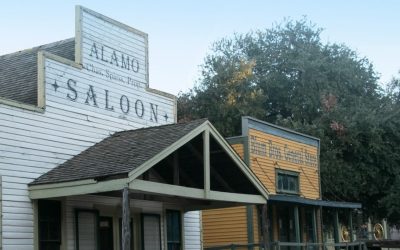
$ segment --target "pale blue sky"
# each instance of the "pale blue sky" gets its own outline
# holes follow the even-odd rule
[[[174,94],[192,87],[198,78],[201,64],[212,43],[235,32],[242,33],[252,30],[268,28],[274,23],[281,22],[286,16],[296,20],[305,16],[324,30],[322,34],[324,41],[344,43],[374,63],[377,72],[381,73],[381,82],[387,82],[400,70],[400,1],[390,0],[384,1],[360,0],[346,1],[342,0],[322,1],[311,0],[239,1],[232,0],[166,1],[141,1],[133,0],[127,1],[71,0],[67,1],[43,0],[27,1],[10,0],[0,2],[0,55],[67,38],[74,37],[74,6],[79,4],[136,28],[149,34],[149,51],[150,87],[162,90]]]

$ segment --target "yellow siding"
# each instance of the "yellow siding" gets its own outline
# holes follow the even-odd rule
[[[299,173],[300,191],[300,196],[307,198],[314,199],[319,198],[319,169],[318,148],[313,146],[308,145],[265,133],[254,129],[249,129],[250,151],[250,164],[251,168],[256,175],[265,186],[271,194],[276,194],[276,169],[293,171]],[[285,152],[289,151],[301,152],[302,156],[302,162],[294,162],[286,157]],[[280,152],[280,157],[275,157],[270,155],[269,152],[271,145]],[[309,156],[313,157],[313,159],[306,162],[305,153]]]
[[[231,146],[234,150],[241,158],[243,161],[244,157],[244,148],[243,144],[239,144],[241,143],[237,144],[232,144]]]
[[[239,244],[247,244],[247,218],[246,209],[245,205],[240,207],[235,207],[222,209],[206,210],[202,212],[203,232],[203,243],[205,248],[207,247],[225,245],[234,243]]]

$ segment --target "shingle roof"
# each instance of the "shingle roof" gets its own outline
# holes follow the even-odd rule
[[[10,54],[0,56],[0,97],[1,97],[28,104],[37,105],[37,58],[38,52],[44,50],[70,60],[74,60],[75,42],[74,38],[71,38],[57,42],[40,46]]]
[[[126,131],[118,132],[91,147],[50,171],[41,176],[31,183],[30,185],[46,184],[87,179],[99,179],[111,176],[127,174],[141,165],[205,122],[208,119],[200,119],[191,122],[166,125]]]

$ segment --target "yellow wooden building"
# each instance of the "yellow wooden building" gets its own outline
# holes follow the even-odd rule
[[[274,244],[278,242],[284,246],[289,246],[294,243],[335,243],[356,239],[352,232],[352,211],[362,206],[356,203],[324,201],[321,197],[319,158],[320,139],[300,133],[249,117],[242,117],[242,136],[227,138],[232,147],[243,159],[269,192],[269,200],[263,216],[261,206],[246,206],[202,211],[203,243],[205,248],[212,248],[234,244],[251,246],[261,244],[264,240],[270,244]]]

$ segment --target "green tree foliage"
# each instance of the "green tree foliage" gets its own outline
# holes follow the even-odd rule
[[[388,216],[393,221],[400,220],[400,186],[399,173],[400,151],[399,114],[399,81],[394,79],[388,90],[383,91],[376,82],[378,78],[371,63],[365,58],[360,58],[357,53],[342,44],[324,44],[320,39],[321,30],[305,19],[298,21],[287,21],[270,29],[241,35],[237,34],[232,38],[227,38],[215,43],[211,54],[206,57],[202,70],[202,76],[197,86],[186,93],[180,93],[178,100],[178,120],[190,120],[207,116],[224,136],[240,135],[240,117],[247,115],[278,124],[321,138],[321,170],[323,195],[325,199],[358,201],[363,203],[365,214],[379,218]]]

